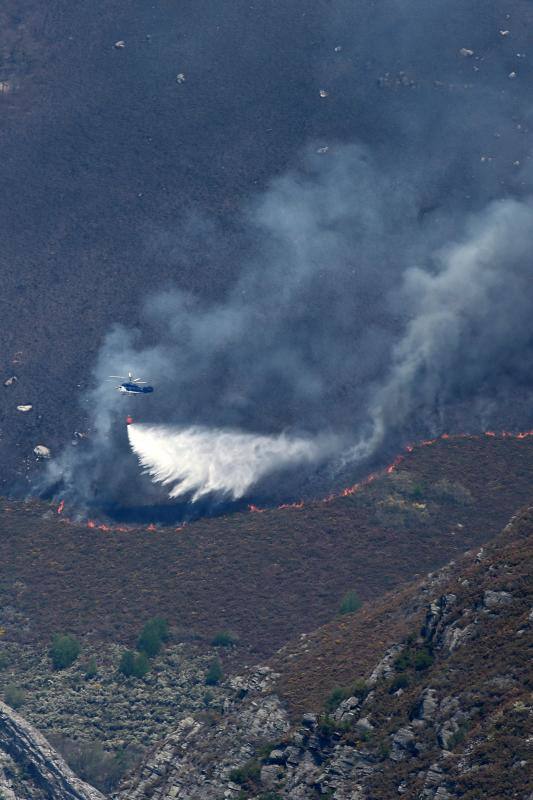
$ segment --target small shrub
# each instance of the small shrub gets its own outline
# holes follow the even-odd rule
[[[405,648],[400,654],[394,661],[394,667],[396,671],[402,672],[408,669],[412,666],[412,652],[409,648]]]
[[[53,639],[53,641],[49,651],[49,655],[52,661],[53,669],[58,670],[66,668],[76,661],[82,648],[76,638],[68,634],[64,635],[56,634]]]
[[[209,686],[218,685],[223,677],[223,673],[222,666],[218,658],[212,660],[205,678],[205,684]]]
[[[325,715],[319,719],[319,723],[317,728],[317,732],[320,738],[324,740],[329,740],[335,731],[336,731],[336,727],[333,720],[329,716]]]
[[[144,653],[149,657],[154,657],[160,652],[163,642],[168,641],[168,624],[163,618],[153,618],[146,623],[143,628],[138,640],[137,645],[138,650]]]
[[[325,704],[326,711],[330,713],[337,709],[341,702],[348,698],[350,695],[349,690],[343,687],[335,687],[332,691],[328,697]]]
[[[209,708],[214,699],[214,693],[208,690],[204,693],[203,698],[203,703],[205,708]]]
[[[408,677],[404,674],[399,674],[401,675],[396,676],[390,685],[389,689],[389,693],[392,694],[400,689],[404,689],[408,688],[410,682]]]
[[[90,680],[97,676],[97,668],[96,661],[93,656],[89,661],[84,664],[83,668],[84,672],[84,676],[86,680]]]
[[[342,702],[350,697],[356,697],[362,700],[368,695],[368,688],[366,682],[363,680],[357,680],[352,685],[345,687],[338,687],[334,688],[325,703],[326,711],[329,713],[333,712],[340,704]]]
[[[116,788],[123,776],[137,764],[141,756],[141,751],[134,746],[127,746],[115,752],[111,752],[104,750],[100,742],[77,740],[73,740],[57,735],[51,735],[50,738],[55,747],[60,751],[69,765],[79,777],[106,794],[111,792]]]
[[[148,657],[154,657],[159,654],[162,646],[162,642],[156,631],[152,629],[145,629],[140,636],[137,645],[138,649]]]
[[[459,483],[446,479],[442,479],[433,486],[433,492],[437,499],[443,503],[462,506],[472,504],[473,500],[472,494],[466,487]]]
[[[360,679],[357,680],[351,685],[350,690],[351,695],[355,696],[362,700],[368,695],[369,689],[365,680]]]
[[[5,703],[15,710],[19,709],[23,705],[25,701],[25,692],[20,688],[12,684],[6,686],[4,693],[4,699]]]
[[[343,615],[345,614],[352,613],[356,611],[361,607],[362,603],[355,592],[356,591],[348,591],[345,595],[342,601],[341,605],[339,609],[339,614]]]
[[[149,670],[150,664],[147,657],[143,652],[137,655],[131,651],[124,651],[119,664],[118,671],[126,677],[133,677],[140,678],[144,677]]]
[[[217,633],[211,641],[211,645],[215,647],[230,647],[238,643],[238,638],[231,633],[227,631],[222,631]]]
[[[255,784],[259,783],[261,766],[256,760],[251,760],[241,767],[231,770],[229,777],[231,781],[241,786],[246,785]]]
[[[432,665],[434,660],[433,657],[427,648],[424,648],[415,654],[413,661],[414,666],[417,671],[421,671],[427,669]]]
[[[118,667],[118,671],[122,674],[127,677],[131,677],[134,672],[135,658],[135,654],[131,651],[128,650],[123,653]]]
[[[4,670],[10,665],[11,661],[7,653],[1,651],[0,656],[0,671]]]
[[[147,657],[144,653],[140,653],[135,660],[134,668],[133,677],[140,678],[144,677],[148,672],[150,668],[150,663]]]

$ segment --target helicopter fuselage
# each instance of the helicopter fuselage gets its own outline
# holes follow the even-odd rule
[[[152,386],[147,385],[143,386],[133,383],[123,383],[117,388],[120,393],[127,394],[146,394],[151,393],[154,391]]]

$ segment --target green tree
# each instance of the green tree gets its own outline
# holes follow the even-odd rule
[[[130,677],[133,676],[135,667],[135,655],[131,650],[127,650],[123,652],[118,668],[118,671],[126,677]]]
[[[118,671],[126,677],[133,677],[140,678],[144,677],[149,670],[150,664],[146,654],[142,653],[137,655],[132,651],[126,650],[122,655],[119,665]]]
[[[137,678],[141,678],[145,676],[148,672],[150,668],[150,663],[147,657],[144,653],[140,653],[135,659],[133,676]]]
[[[361,607],[362,603],[356,593],[353,590],[346,593],[343,598],[341,605],[338,612],[342,615],[355,612]]]
[[[222,666],[219,659],[215,657],[211,662],[205,678],[205,684],[209,686],[218,685],[223,676]]]
[[[137,643],[137,647],[139,651],[144,653],[149,657],[154,657],[160,652],[163,642],[168,641],[168,624],[163,618],[153,618],[146,623],[142,630]]]
[[[64,635],[56,634],[53,639],[53,641],[49,651],[49,655],[52,661],[53,668],[57,670],[63,669],[71,665],[76,660],[80,653],[81,647],[77,639],[69,634]]]

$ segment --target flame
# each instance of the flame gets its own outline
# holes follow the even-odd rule
[[[251,504],[249,505],[248,506],[248,511],[252,513],[263,513],[269,509],[261,508],[260,508],[255,505]]]
[[[389,475],[395,472],[397,468],[406,458],[403,453],[395,457],[393,462],[380,472],[371,474],[359,482],[343,489],[339,492],[329,494],[320,501],[327,505],[337,499],[351,496],[370,484],[383,475]],[[443,433],[438,437],[431,439],[423,440],[416,444],[407,444],[404,449],[406,454],[413,453],[416,448],[431,446],[442,440],[446,441],[456,439],[469,439],[480,438],[477,434],[463,433],[453,434]],[[533,437],[533,430],[515,433],[507,431],[496,432],[492,431],[485,431],[482,435],[493,438],[510,438],[521,440]],[[305,507],[304,500],[297,503],[279,505],[277,509],[295,508],[300,509]],[[248,511],[256,513],[263,513],[269,509],[248,505]]]
[[[321,500],[323,504],[328,504],[340,498],[350,497],[360,491],[380,477],[394,473],[402,462],[406,460],[406,454],[412,454],[417,448],[435,445],[440,441],[474,439],[484,436],[492,439],[497,438],[503,438],[521,440],[533,438],[533,430],[519,432],[501,431],[486,431],[480,435],[465,433],[452,434],[444,433],[435,438],[424,440],[416,444],[407,444],[404,449],[404,453],[399,455],[382,471],[369,474],[366,478],[336,493],[331,493]],[[111,526],[100,524],[90,518],[86,523],[88,528],[104,531],[123,532],[134,531],[138,528],[123,526]],[[307,504],[301,500],[293,503],[285,503],[277,507],[278,510],[291,509],[303,509]],[[250,504],[247,509],[251,513],[266,513],[269,509]],[[57,514],[62,514],[66,502],[62,499],[57,508]],[[152,523],[146,527],[146,531],[155,532],[159,529]],[[175,527],[176,532],[182,532],[188,523]],[[11,507],[5,506],[3,511],[12,511]],[[62,518],[60,522],[71,522],[66,518]]]
[[[392,474],[396,469],[404,460],[405,457],[402,455],[398,455],[394,460],[386,469],[386,474]]]

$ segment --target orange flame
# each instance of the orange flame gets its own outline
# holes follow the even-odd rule
[[[445,433],[433,439],[423,440],[416,444],[409,444],[404,447],[405,454],[398,455],[389,466],[382,471],[370,474],[359,482],[343,489],[339,493],[332,492],[320,501],[326,504],[340,498],[350,497],[382,476],[392,474],[405,459],[407,454],[413,453],[417,448],[431,446],[442,440],[465,439],[479,439],[480,435],[465,433],[451,434]],[[518,432],[500,431],[502,432],[486,431],[481,435],[490,438],[512,438],[518,440],[533,438],[533,429],[528,431]],[[129,532],[137,529],[124,526],[110,526],[102,524],[98,524],[93,520],[87,520],[87,528],[104,531]],[[303,509],[307,503],[301,500],[293,503],[285,503],[279,506],[278,509]],[[247,509],[251,513],[266,513],[269,509],[250,504]],[[58,515],[62,513],[65,505],[64,500],[60,500],[57,510]],[[147,531],[156,532],[158,527],[153,523],[146,527]],[[176,533],[185,529],[187,522],[175,528]],[[12,510],[8,507],[4,507],[5,511]],[[69,522],[64,517],[61,522]]]

